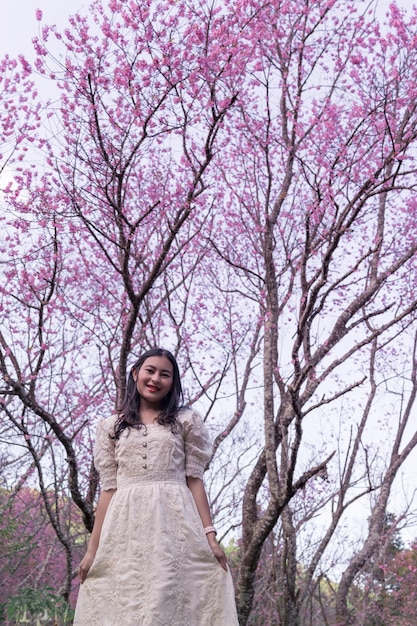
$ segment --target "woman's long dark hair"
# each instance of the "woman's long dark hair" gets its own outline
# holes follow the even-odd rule
[[[140,395],[137,389],[136,382],[133,377],[133,371],[138,372],[147,359],[154,356],[165,357],[169,360],[173,368],[173,380],[171,388],[169,392],[162,401],[161,411],[156,420],[158,424],[169,426],[174,432],[178,427],[177,414],[182,405],[183,397],[182,389],[178,365],[174,356],[167,350],[160,348],[152,348],[140,356],[132,367],[128,377],[125,397],[119,409],[117,410],[118,418],[115,424],[114,438],[118,439],[125,428],[140,428],[142,424],[140,416]]]

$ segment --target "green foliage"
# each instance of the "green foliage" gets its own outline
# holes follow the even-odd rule
[[[228,559],[228,562],[232,560],[234,564],[237,564],[239,560],[240,550],[239,546],[234,538],[230,539],[227,545],[222,544],[222,546]]]
[[[4,489],[0,489],[0,554],[4,555],[10,552],[18,551],[25,542],[23,538],[18,536],[18,519],[12,514],[10,502],[7,499],[9,493]]]
[[[13,625],[26,624],[36,626],[66,626],[72,624],[73,618],[73,611],[61,596],[57,595],[49,586],[42,589],[23,588],[15,595],[10,597],[4,606],[7,617],[8,624]]]

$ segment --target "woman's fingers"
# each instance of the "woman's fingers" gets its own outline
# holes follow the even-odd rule
[[[224,570],[226,571],[228,570],[227,559],[225,554],[222,548],[216,539],[211,539],[210,538],[209,543],[214,555]]]
[[[227,560],[225,554],[224,556],[224,553],[222,557],[216,557],[218,561],[224,570],[227,571],[228,569]]]
[[[94,560],[94,556],[87,553],[82,560],[79,566],[79,575],[81,583],[83,583],[84,582]]]

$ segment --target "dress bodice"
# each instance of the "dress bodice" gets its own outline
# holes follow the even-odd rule
[[[153,481],[166,481],[185,482],[186,476],[203,477],[204,469],[211,456],[211,445],[206,426],[198,413],[190,409],[184,409],[178,413],[179,428],[173,433],[170,427],[157,424],[145,425],[139,428],[124,429],[117,441],[112,437],[117,416],[114,415],[99,422],[94,450],[94,463],[99,473],[102,489],[120,488],[133,483]]]

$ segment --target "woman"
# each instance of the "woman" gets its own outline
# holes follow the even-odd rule
[[[170,352],[156,347],[142,355],[134,365],[129,375],[125,399],[117,415],[103,420],[99,423],[94,451],[95,464],[100,476],[102,490],[97,507],[95,523],[88,547],[79,569],[81,584],[74,622],[76,626],[238,626],[232,581],[225,555],[216,538],[203,481],[204,468],[210,458],[211,447],[205,426],[197,412],[187,408],[181,408],[182,388],[176,360]]]

